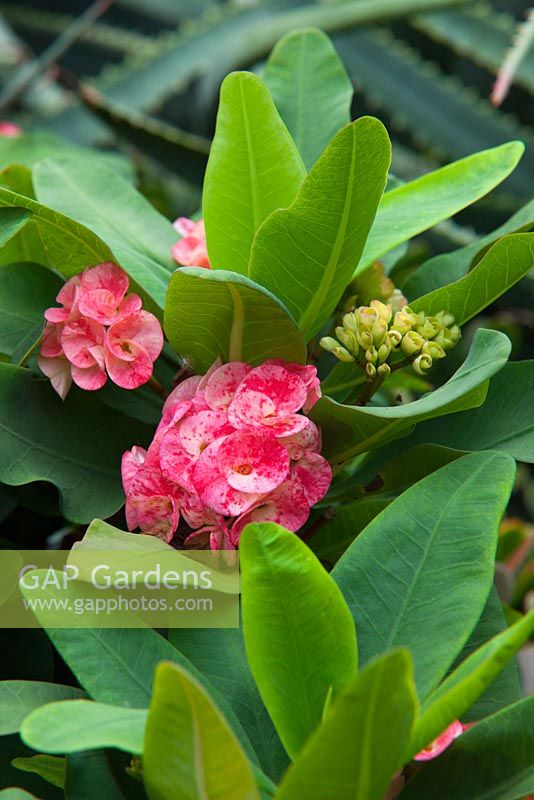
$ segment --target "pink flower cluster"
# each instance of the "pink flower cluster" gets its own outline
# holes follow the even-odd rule
[[[11,138],[15,138],[19,137],[22,133],[22,129],[16,124],[9,121],[0,121],[0,137]]]
[[[182,266],[195,266],[209,269],[211,265],[208,257],[204,224],[203,220],[196,222],[185,217],[179,217],[173,224],[175,229],[181,234],[182,238],[173,246],[172,251],[173,257],[178,264]]]
[[[153,373],[153,363],[160,354],[163,344],[163,335],[159,321],[151,313],[141,310],[142,300],[137,294],[127,294],[129,279],[125,272],[115,264],[108,262],[90,268],[68,280],[55,298],[63,307],[47,309],[44,314],[46,321],[38,363],[41,370],[50,380],[57,393],[64,399],[70,388],[72,381],[83,389],[92,391],[101,388],[106,382],[108,375],[115,384],[126,389],[134,389],[148,381]]]
[[[243,362],[215,363],[205,376],[194,376],[180,383],[166,400],[161,421],[148,451],[136,446],[123,455],[122,475],[126,498],[126,517],[129,530],[139,529],[169,541],[173,538],[181,515],[188,526],[196,531],[186,539],[186,545],[203,546],[209,543],[212,549],[235,549],[244,526],[253,521],[274,521],[295,532],[308,520],[311,507],[325,495],[332,478],[329,464],[319,453],[321,445],[319,428],[305,415],[321,395],[315,368],[273,359],[255,368]]]

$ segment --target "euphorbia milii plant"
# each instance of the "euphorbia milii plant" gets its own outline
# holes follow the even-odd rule
[[[0,350],[0,513],[19,502],[24,508],[23,538],[10,549],[33,544],[33,522],[46,491],[46,546],[118,552],[148,560],[162,553],[193,560],[212,558],[222,574],[240,559],[242,628],[208,628],[115,628],[107,618],[100,627],[57,628],[36,608],[60,659],[45,638],[7,658],[11,680],[0,682],[0,731],[14,766],[40,775],[37,795],[165,800],[522,800],[534,792],[534,699],[523,696],[515,655],[534,631],[534,611],[504,605],[493,583],[499,528],[515,483],[515,461],[534,463],[534,361],[513,359],[504,321],[477,316],[528,273],[534,262],[531,206],[467,245],[427,259],[438,238],[425,233],[477,201],[507,179],[524,152],[521,142],[508,142],[405,182],[391,172],[391,142],[382,121],[361,115],[348,77],[328,37],[308,28],[283,37],[260,71],[231,73],[224,79],[198,214],[171,222],[134,188],[125,158],[81,151],[41,159],[30,132],[5,145],[28,148],[27,167],[13,164],[0,183]],[[2,122],[0,138],[20,133]]]

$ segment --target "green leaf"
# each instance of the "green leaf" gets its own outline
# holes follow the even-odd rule
[[[444,385],[415,401],[405,405],[388,407],[361,407],[342,405],[325,396],[318,402],[311,413],[313,420],[321,427],[323,436],[323,450],[328,458],[341,462],[355,455],[381,446],[410,432],[414,425],[425,420],[478,406],[483,404],[487,389],[486,381],[503,367],[511,349],[510,341],[503,333],[480,329],[476,333],[466,360]]]
[[[153,693],[146,728],[143,762],[143,779],[149,800],[174,800],[179,797],[189,800],[234,800],[238,797],[244,800],[260,800],[251,768],[233,732],[222,715],[203,688],[182,669],[164,661],[156,670]]]
[[[116,776],[113,771],[108,756],[117,755],[119,751],[109,751],[97,750],[70,754],[67,758],[67,763],[65,793],[66,800],[93,800],[97,797],[106,800],[125,800],[125,796],[118,785]],[[139,795],[129,794],[128,799],[132,796],[132,800]],[[129,781],[131,787],[132,781]]]
[[[50,208],[22,195],[0,187],[0,207],[20,207],[33,213],[23,233],[32,232],[39,236],[50,266],[66,278],[78,273],[89,266],[115,259],[111,251],[102,240],[82,225]]]
[[[332,572],[354,616],[358,630],[360,657],[364,663],[393,646],[407,646],[414,657],[416,680],[420,697],[424,698],[444,676],[466,642],[482,612],[491,587],[498,526],[514,482],[515,464],[509,457],[498,453],[469,454],[441,468],[407,490],[370,523],[341,558]]]
[[[246,274],[253,237],[260,226],[275,209],[287,207],[294,199],[307,172],[296,147],[278,113],[267,88],[258,76],[247,72],[236,72],[227,76],[222,83],[215,135],[212,145],[204,182],[203,207],[209,256],[212,267]]]
[[[402,291],[410,300],[419,297],[445,285],[461,278],[467,274],[473,261],[483,249],[495,243],[500,237],[510,233],[530,230],[534,225],[534,199],[515,213],[509,220],[498,228],[485,236],[477,239],[469,244],[448,253],[442,253],[427,260],[402,284]]]
[[[31,217],[31,213],[27,210],[18,208],[2,208],[0,211],[0,248],[2,248],[15,236],[23,229]]]
[[[179,237],[173,227],[147,200],[122,178],[110,169],[101,165],[87,164],[78,159],[66,158],[57,158],[42,160],[33,170],[34,182],[38,200],[59,211],[68,215],[94,232],[109,248],[113,255],[106,260],[116,261],[159,308],[163,308],[166,291],[174,263],[171,256],[172,247]]]
[[[476,153],[425,175],[385,194],[379,208],[357,271],[360,272],[394,248],[440,222],[451,217],[463,208],[475,202],[501,183],[515,168],[525,150],[522,142],[510,142],[500,146]]]
[[[73,387],[64,404],[47,381],[35,380],[30,370],[3,363],[0,366],[0,481],[16,486],[38,480],[48,481],[56,486],[60,493],[62,510],[67,519],[76,522],[88,522],[95,516],[107,517],[116,512],[125,502],[120,475],[120,460],[124,451],[134,443],[147,443],[152,435],[149,428],[122,415],[103,405],[98,398]]]
[[[484,692],[470,707],[462,716],[464,722],[475,721],[495,713],[519,700],[522,695],[517,658],[513,658]],[[479,620],[468,641],[455,663],[454,669],[491,639],[507,629],[507,623],[501,602],[495,586],[493,586],[488,597],[485,607]]]
[[[534,265],[534,233],[508,234],[500,239],[491,247],[477,264],[466,276],[455,282],[447,285],[417,299],[411,306],[416,311],[424,311],[430,315],[444,309],[453,314],[457,324],[462,325],[489,305],[529,272]]]
[[[294,203],[288,209],[275,211],[258,231],[253,244],[249,269],[249,277],[265,286],[281,299],[297,321],[305,339],[309,339],[320,330],[336,306],[357,265],[384,189],[391,157],[391,148],[387,132],[379,121],[371,117],[364,117],[342,129],[328,146],[308,175]]]
[[[370,664],[351,682],[334,703],[321,726],[316,729],[283,779],[274,800],[323,800],[334,797],[338,800],[383,800],[391,779],[401,763],[403,752],[417,709],[417,698],[414,685],[411,659],[407,650],[399,649]]]
[[[0,791],[0,800],[39,800],[36,796],[22,789],[14,787],[10,787]]]
[[[30,757],[20,757],[16,758],[12,761],[12,765],[16,768],[22,771],[37,774],[49,783],[60,788],[64,788],[65,780],[66,760],[63,758],[40,754]]]
[[[12,264],[0,267],[0,352],[10,356],[21,348],[21,343],[28,343],[26,349],[38,338],[44,325],[44,310],[55,303],[55,298],[62,284],[58,276],[41,265],[28,263],[26,264]]]
[[[356,673],[358,658],[354,622],[337,586],[305,544],[295,535],[273,523],[247,525],[240,542],[240,561],[242,573],[242,611],[245,643],[249,665],[261,695],[289,756],[293,758],[321,720],[327,695],[332,691],[334,698]]]
[[[306,346],[296,325],[280,301],[271,293],[244,276],[222,270],[212,271],[200,268],[187,268],[174,271],[169,288],[165,309],[165,332],[176,353],[187,358],[197,371],[206,371],[219,356],[223,361],[243,360],[253,364],[258,364],[269,358],[277,357],[300,363],[306,362]]]
[[[55,647],[83,687],[93,699],[100,702],[140,708],[149,707],[153,677],[156,666],[162,660],[177,662],[203,684],[214,698],[233,727],[249,757],[254,760],[254,752],[240,723],[225,699],[180,652],[153,629],[97,629],[80,627],[76,629],[49,629],[47,632]]]
[[[526,641],[534,630],[534,609],[515,624],[493,638],[477,650],[455,669],[427,699],[413,729],[407,752],[407,761],[430,743],[456,719],[462,717],[464,713],[500,673],[515,654]]]
[[[325,514],[325,520],[320,525],[309,541],[309,546],[319,559],[335,563],[351,543],[376,515],[389,505],[391,498],[387,497],[368,497],[363,496],[353,502],[344,503],[335,508],[332,513]]]
[[[147,714],[146,710],[104,704],[81,699],[50,703],[35,710],[27,716],[22,725],[20,732],[22,740],[31,748],[48,753],[59,753],[64,754],[109,747],[119,749],[129,753],[138,754],[143,753],[143,740]]]
[[[350,108],[353,92],[352,83],[330,39],[321,30],[311,28],[293,31],[285,35],[275,46],[267,62],[263,77],[278,110],[298,148],[307,169],[311,168],[326,146],[338,131],[350,121]]]
[[[534,390],[534,360],[509,363],[491,380],[486,400],[482,406],[464,413],[452,415],[444,426],[438,419],[423,424],[405,441],[405,445],[411,447],[422,442],[430,442],[448,447],[469,451],[482,450],[497,450],[508,453],[518,460],[530,463],[534,463],[534,407],[531,401]]]
[[[402,793],[403,800],[451,800],[519,800],[534,792],[534,769],[532,759],[534,748],[534,727],[532,723],[534,712],[534,695],[478,723],[455,740],[449,749],[438,758],[428,763],[408,784]]]
[[[242,724],[258,757],[259,764],[273,780],[277,780],[287,765],[287,757],[260,696],[247,662],[242,629],[238,628],[200,629],[182,629],[169,629],[169,640],[202,674],[224,697]]]
[[[54,701],[84,697],[84,692],[73,687],[38,681],[8,680],[0,682],[0,736],[7,735],[18,731],[23,720],[33,710],[41,706]]]

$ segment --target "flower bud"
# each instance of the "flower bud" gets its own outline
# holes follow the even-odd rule
[[[381,363],[385,362],[388,358],[391,352],[391,347],[387,343],[383,343],[378,349],[378,359]]]
[[[365,353],[365,357],[367,362],[376,363],[376,362],[378,358],[378,353],[375,347],[373,346],[372,346],[367,349]]]
[[[332,337],[322,337],[319,343],[321,347],[328,352],[333,353],[335,349],[339,347],[339,342]]]
[[[402,340],[402,334],[397,330],[389,330],[386,338],[386,342],[390,347],[390,349],[394,349],[399,346]]]
[[[415,371],[420,375],[424,375],[427,370],[431,368],[432,364],[432,359],[429,355],[421,354],[414,361],[412,365]]]
[[[406,334],[407,332],[411,330],[416,321],[416,316],[405,309],[402,311],[398,311],[395,315],[392,330],[398,331],[402,335]]]
[[[388,378],[391,373],[391,369],[389,365],[384,363],[380,365],[377,369],[377,375],[381,377],[383,379]]]
[[[346,363],[351,362],[355,360],[353,355],[344,347],[339,346],[333,351],[333,355],[341,361]]]
[[[442,326],[446,328],[450,327],[454,322],[454,316],[448,312],[444,310],[442,310],[435,315],[435,317]]]
[[[357,317],[360,328],[366,329],[370,331],[372,327],[377,321],[379,317],[378,313],[376,309],[370,307],[362,306],[356,310]]]
[[[371,331],[363,329],[359,329],[356,335],[358,342],[360,346],[364,350],[373,345],[373,337]]]
[[[386,323],[386,328],[391,320],[392,314],[392,309],[390,305],[382,303],[380,300],[372,300],[370,305],[378,314],[379,319]]]
[[[388,300],[388,302],[392,309],[392,313],[396,313],[407,307],[408,303],[407,299],[399,289],[395,289],[392,294]]]
[[[373,363],[368,362],[366,365],[365,370],[367,374],[367,375],[370,379],[374,379],[376,376],[376,368]]]
[[[421,335],[414,331],[408,331],[403,337],[401,345],[401,348],[404,354],[408,356],[413,356],[420,352],[425,342],[425,341]]]
[[[344,315],[342,322],[344,328],[348,330],[356,332],[358,328],[358,325],[356,317],[354,313],[351,312]]]
[[[374,324],[372,331],[373,339],[373,343],[375,347],[379,347],[385,340],[387,334],[388,326],[387,322],[381,319]]]
[[[359,350],[359,346],[355,334],[351,331],[347,331],[344,327],[338,326],[335,330],[336,337],[349,351],[355,355],[358,355]]]
[[[431,339],[435,337],[439,332],[442,328],[436,318],[432,317],[426,317],[423,321],[419,323],[415,326],[415,330],[425,339]]]
[[[423,346],[422,350],[422,354],[430,356],[430,358],[435,359],[440,359],[446,357],[445,349],[435,341],[427,341]]]

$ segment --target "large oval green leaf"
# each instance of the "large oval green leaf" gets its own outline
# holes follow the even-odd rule
[[[278,110],[299,150],[308,171],[336,133],[351,120],[350,113],[353,85],[330,39],[321,30],[311,28],[292,31],[284,36],[275,46],[267,62],[263,76]]]
[[[534,233],[506,235],[495,243],[468,274],[459,280],[447,285],[419,298],[410,305],[416,311],[424,311],[428,314],[433,314],[445,309],[453,315],[457,324],[462,325],[489,305],[529,272],[534,265]]]
[[[331,691],[335,697],[357,672],[357,649],[354,622],[337,586],[307,546],[295,535],[273,523],[247,525],[240,542],[240,560],[242,571],[242,609],[245,643],[249,665],[262,697],[288,754],[293,758],[321,720],[326,699]]]
[[[371,117],[364,117],[342,129],[328,146],[308,175],[293,205],[287,209],[274,212],[259,230],[253,244],[249,269],[249,277],[268,288],[282,300],[298,323],[305,339],[309,339],[320,330],[334,309],[356,268],[385,186],[391,157],[391,147],[386,130],[379,121]]]
[[[0,736],[7,735],[18,731],[21,723],[28,714],[35,709],[50,702],[67,699],[80,698],[84,696],[83,692],[73,687],[38,681],[9,680],[0,682]]]
[[[169,629],[169,640],[202,674],[225,698],[228,704],[232,708],[248,736],[263,770],[274,780],[278,780],[289,761],[259,693],[248,664],[245,649],[242,628],[196,629],[182,629]]]
[[[496,331],[478,329],[465,362],[443,386],[415,401],[404,405],[388,407],[360,407],[343,405],[325,397],[316,404],[311,415],[323,431],[323,449],[329,458],[342,462],[359,453],[368,451],[405,435],[415,424],[431,418],[469,409],[481,405],[486,395],[488,379],[501,369],[505,364],[511,349],[510,340],[503,334]]]
[[[172,246],[179,238],[170,222],[159,213],[149,202],[118,174],[105,166],[70,158],[56,158],[42,160],[33,170],[34,184],[38,200],[50,207],[69,216],[94,232],[113,252],[112,260],[120,264],[136,283],[159,308],[163,308],[166,291],[174,263],[171,254]]]
[[[460,800],[519,800],[534,792],[534,771],[532,755],[534,751],[534,695],[479,722],[457,739],[445,753],[425,766],[408,784],[402,793],[403,800]]]
[[[406,447],[412,447],[423,442],[430,442],[461,450],[497,450],[508,453],[518,460],[530,463],[534,463],[534,405],[531,399],[534,395],[534,360],[507,363],[502,370],[492,378],[485,402],[479,407],[463,413],[450,416],[445,426],[438,420],[432,420],[419,426],[404,443]]]
[[[30,370],[0,363],[0,481],[15,486],[39,480],[49,481],[58,488],[63,512],[67,519],[81,523],[88,522],[95,516],[107,517],[116,512],[125,502],[120,475],[120,460],[123,452],[134,442],[148,442],[152,434],[149,428],[103,405],[98,398],[73,388],[64,403],[55,393],[47,381],[35,379]]]
[[[401,764],[403,752],[418,706],[414,684],[411,658],[407,650],[399,649],[368,665],[345,689],[329,711],[324,721],[312,735],[284,777],[274,800],[325,800],[330,797],[339,800],[383,800],[391,779]]]
[[[357,271],[360,272],[389,251],[441,221],[447,219],[485,195],[504,180],[515,168],[525,150],[522,142],[510,142],[500,146],[476,153],[425,175],[385,194],[379,208]]]
[[[23,229],[31,217],[31,212],[25,209],[19,208],[0,208],[0,248],[2,248],[15,236]]]
[[[430,743],[456,719],[460,718],[478,697],[492,682],[534,631],[534,609],[511,627],[499,634],[477,650],[450,674],[445,680],[429,697],[414,727],[408,748],[407,759],[412,757]]]
[[[213,267],[246,274],[252,242],[257,229],[275,209],[287,207],[294,199],[305,175],[306,171],[295,144],[280,117],[267,88],[258,76],[245,72],[236,72],[227,76],[222,84],[215,136],[212,145],[204,182],[203,210],[210,261]]]
[[[218,356],[224,361],[243,360],[253,364],[258,364],[269,358],[276,357],[299,363],[306,362],[306,346],[297,327],[285,308],[274,295],[244,276],[222,270],[213,271],[193,267],[176,270],[171,279],[165,307],[165,332],[171,344],[179,355],[185,358],[199,373],[208,369]]]
[[[364,662],[394,646],[407,646],[414,657],[416,681],[421,699],[425,697],[444,676],[466,642],[482,612],[492,583],[498,527],[512,488],[516,466],[510,457],[496,453],[478,453],[465,456],[446,465],[407,490],[371,522],[341,558],[332,573],[353,613],[358,628],[360,657]]]
[[[143,781],[150,800],[224,800],[260,800],[251,767],[233,732],[222,715],[203,688],[182,669],[165,661],[156,670],[153,693],[148,716],[143,753]]]
[[[148,711],[142,709],[134,709],[94,702],[81,699],[49,703],[38,708],[28,715],[21,726],[21,738],[30,747],[41,752],[64,754],[109,747],[119,749],[132,754],[142,754],[144,733]]]
[[[44,310],[55,303],[55,298],[62,284],[61,279],[50,270],[38,264],[26,263],[4,265],[0,269],[0,353],[12,356],[15,351],[24,353],[39,336],[44,325]]]

